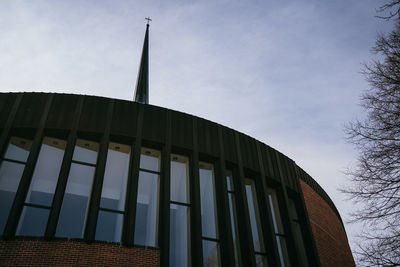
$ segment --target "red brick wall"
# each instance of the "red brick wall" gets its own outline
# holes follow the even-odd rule
[[[346,233],[339,218],[337,217],[335,213],[325,201],[307,184],[301,180],[300,181],[301,186],[304,196],[305,202],[318,252],[321,264],[323,267],[328,266],[342,267],[349,266],[355,266],[354,260],[350,249]]]
[[[146,249],[134,247],[129,248],[111,244],[95,243],[90,244],[82,242],[72,241],[54,241],[32,240],[0,240],[0,266],[149,266],[159,266],[159,251],[152,249]]]

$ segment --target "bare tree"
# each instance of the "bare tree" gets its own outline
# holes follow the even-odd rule
[[[390,34],[378,36],[373,52],[377,55],[377,59],[365,65],[363,73],[371,86],[362,97],[362,106],[366,112],[366,119],[362,121],[354,121],[347,126],[346,130],[349,140],[357,147],[359,154],[357,165],[348,171],[352,186],[342,190],[356,202],[358,208],[353,214],[353,221],[362,222],[365,230],[361,234],[361,242],[355,252],[360,264],[367,266],[400,266],[400,22],[399,17],[400,0],[395,0],[379,8],[381,12],[392,9],[386,19],[395,18],[395,28]]]

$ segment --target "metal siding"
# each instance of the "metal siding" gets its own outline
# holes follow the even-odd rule
[[[5,125],[12,107],[17,95],[18,94],[7,94],[1,93],[0,96],[0,128],[4,128]]]
[[[147,105],[143,105],[144,110],[143,125],[143,139],[159,143],[163,143],[165,139],[166,113],[166,109],[156,107],[156,106]],[[173,135],[174,133],[174,129],[172,129]]]
[[[17,112],[13,126],[14,127],[37,128],[44,108],[48,94],[38,93],[25,93],[23,96],[20,107]]]
[[[198,136],[199,152],[201,153],[214,155],[214,156],[218,155],[218,146],[219,148],[218,139],[218,132],[216,124],[212,122],[205,120],[206,119],[197,118],[198,124]]]
[[[102,133],[104,131],[106,123],[109,99],[91,96],[85,96],[83,108],[79,125],[79,130],[82,131]]]
[[[237,161],[237,156],[235,142],[234,132],[232,129],[222,126],[222,136],[224,151],[225,158],[228,162],[229,161],[236,163]]]
[[[46,128],[63,129],[71,129],[74,118],[74,111],[78,101],[79,96],[75,95],[62,95],[55,94],[51,108],[48,117],[46,124]]]
[[[183,147],[189,149],[192,147],[193,141],[193,137],[192,130],[193,132],[192,119],[193,117],[190,115],[178,112],[172,111],[171,114],[171,124],[173,134],[171,137],[171,141],[173,146]]]
[[[280,181],[280,175],[278,167],[278,164],[276,160],[275,150],[273,148],[269,147],[267,149],[268,158],[270,159],[272,167],[272,172],[273,174],[271,178],[272,178],[276,181]]]
[[[259,167],[258,163],[257,152],[255,141],[254,139],[246,135],[242,134],[239,134],[240,138],[242,155],[243,163],[244,163],[244,167],[255,171],[259,171]]]
[[[268,146],[260,142],[260,145],[261,151],[264,167],[265,173],[268,177],[272,177],[274,176],[272,162],[270,156],[268,152]]]
[[[132,137],[136,135],[137,120],[138,112],[138,104],[132,102],[126,101],[116,100],[111,125],[111,135],[126,136]]]

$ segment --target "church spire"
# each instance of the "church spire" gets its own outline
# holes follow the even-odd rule
[[[137,80],[134,96],[134,100],[135,102],[139,102],[144,104],[148,104],[149,102],[149,54],[148,47],[149,23],[151,20],[150,18],[146,18],[147,22],[146,26],[146,30],[144,42],[141,59],[138,75]]]

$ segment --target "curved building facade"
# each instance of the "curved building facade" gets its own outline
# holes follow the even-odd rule
[[[319,185],[292,160],[265,144],[237,131],[207,120],[183,113],[151,105],[128,101],[81,95],[37,93],[2,93],[0,97],[0,151],[1,155],[0,178],[0,265],[15,266],[32,265],[97,266],[112,265],[123,266],[355,266],[340,215],[329,197]]]

